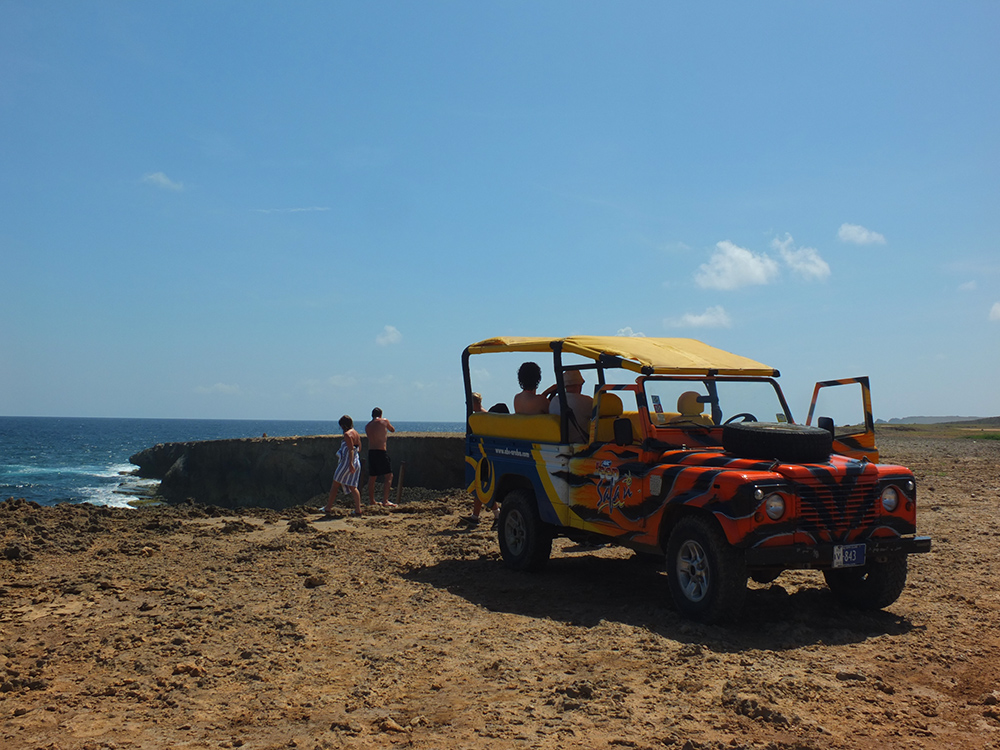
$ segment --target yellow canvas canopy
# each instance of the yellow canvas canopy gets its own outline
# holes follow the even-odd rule
[[[713,347],[694,339],[603,336],[575,336],[564,338],[520,337],[495,337],[470,345],[467,350],[471,354],[498,352],[551,352],[560,346],[563,353],[570,353],[597,360],[603,355],[620,358],[622,367],[637,373],[684,375],[729,375],[778,376],[778,370],[750,359]]]

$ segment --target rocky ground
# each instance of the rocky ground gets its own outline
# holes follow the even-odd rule
[[[515,574],[502,568],[489,523],[470,531],[458,522],[470,503],[462,493],[407,492],[399,509],[325,520],[311,510],[247,512],[238,516],[195,506],[128,511],[82,506],[41,508],[13,499],[0,506],[0,747],[23,748],[636,748],[801,750],[827,748],[1000,748],[1000,599],[996,572],[1000,558],[1000,442],[926,438],[896,430],[879,438],[884,460],[911,465],[921,486],[920,530],[935,537],[933,553],[912,558],[909,585],[900,600],[883,612],[863,614],[838,606],[816,573],[787,573],[770,585],[753,584],[742,622],[723,628],[680,620],[668,603],[663,576],[617,549],[581,550],[558,540],[549,569],[542,575]]]

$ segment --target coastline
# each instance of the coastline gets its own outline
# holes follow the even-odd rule
[[[156,485],[133,474],[134,467],[128,463],[129,456],[161,443],[257,438],[266,432],[270,437],[332,435],[340,433],[337,421],[137,419],[107,418],[0,417],[0,500],[10,497],[25,498],[44,505],[85,502],[101,506],[126,507],[136,497],[147,497]],[[396,426],[402,431],[418,431],[436,434],[462,424],[445,422],[401,422]]]

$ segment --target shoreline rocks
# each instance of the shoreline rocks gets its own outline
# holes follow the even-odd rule
[[[192,501],[226,508],[259,507],[282,509],[305,504],[329,492],[337,462],[336,453],[343,436],[322,436],[232,439],[158,444],[130,456],[130,462],[138,467],[137,476],[160,480],[159,496],[171,503]],[[396,487],[403,467],[403,485],[438,490],[464,487],[464,435],[453,433],[399,433],[390,437],[389,450]],[[367,454],[366,439],[362,437],[362,458]],[[360,486],[367,484],[367,474],[364,467]]]

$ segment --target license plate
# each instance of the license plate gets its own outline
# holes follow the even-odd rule
[[[835,545],[833,552],[833,561],[832,566],[836,568],[864,566],[866,563],[866,546],[862,542],[861,544],[843,545]]]

